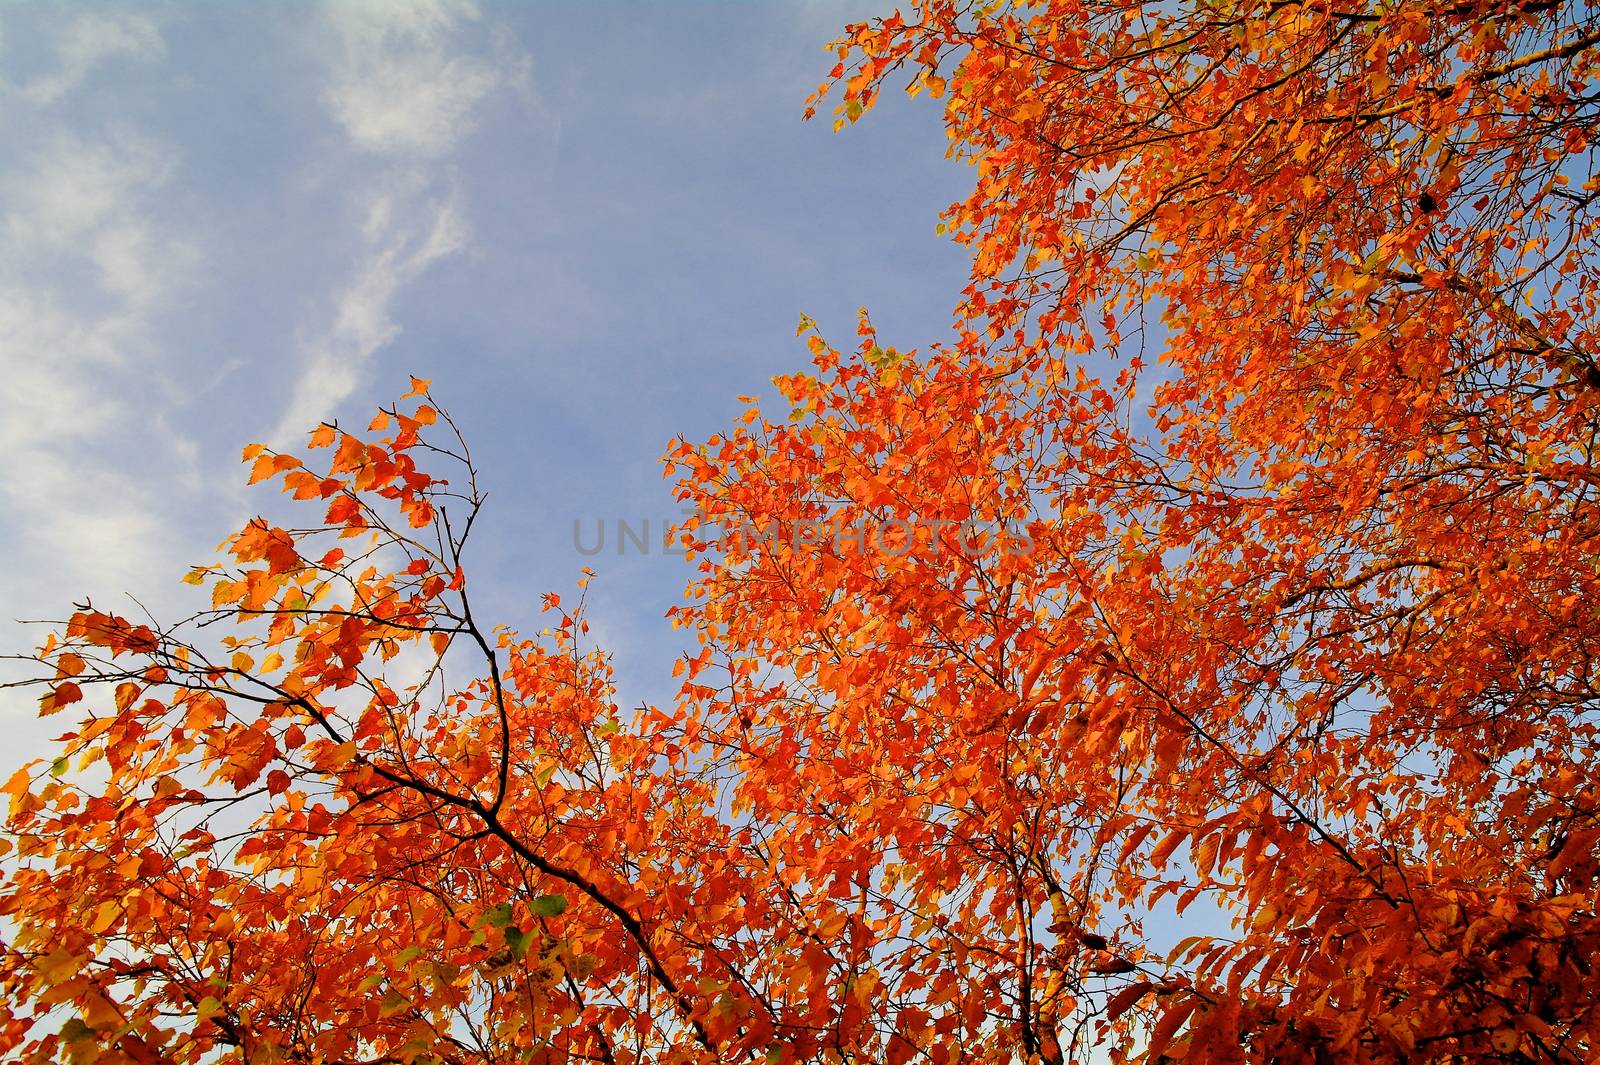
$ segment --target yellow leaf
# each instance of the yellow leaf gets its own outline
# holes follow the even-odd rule
[[[77,975],[80,967],[80,959],[63,947],[58,947],[36,961],[34,965],[48,984],[59,984]]]
[[[111,1001],[98,991],[90,991],[82,1000],[82,1010],[85,1023],[98,1030],[115,1030],[123,1024],[123,1017]]]
[[[106,902],[97,908],[93,917],[88,926],[88,931],[93,935],[100,935],[112,926],[120,916],[121,908],[116,902]]]
[[[356,756],[356,745],[353,740],[345,742],[326,748],[318,760],[318,767],[327,770],[333,770],[341,768],[347,764]]]

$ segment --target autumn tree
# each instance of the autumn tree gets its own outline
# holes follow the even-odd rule
[[[864,314],[854,351],[835,349],[803,319],[814,362],[723,435],[668,452],[680,496],[697,511],[681,532],[699,571],[672,620],[697,642],[672,707],[619,708],[580,609],[549,596],[547,632],[531,640],[475,617],[462,555],[482,502],[466,447],[419,386],[364,433],[323,425],[310,439],[322,462],[251,448],[252,480],[274,479],[314,513],[304,525],[249,524],[190,582],[211,588],[210,609],[169,627],[82,607],[36,656],[52,673],[41,709],[75,721],[59,758],[11,777],[0,1043],[21,1060],[399,1062],[599,1061],[1064,1062],[1590,1061],[1596,1053],[1600,916],[1600,727],[1595,216],[1600,16],[1573,3],[1083,2],[940,3],[846,30],[824,98],[851,124],[888,88],[936,97],[976,187],[944,220],[974,261],[951,341],[904,353],[880,341]]]

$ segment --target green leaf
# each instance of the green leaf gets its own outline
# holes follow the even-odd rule
[[[510,903],[502,903],[486,911],[483,918],[486,923],[494,927],[503,928],[509,925],[512,919],[512,907]]]
[[[402,994],[397,991],[391,990],[380,1001],[380,1008],[379,1012],[380,1018],[386,1018],[403,1011],[410,1006],[410,1001]]]
[[[521,958],[526,955],[532,937],[515,926],[509,926],[502,931],[508,947],[516,958]]]
[[[865,354],[866,361],[880,369],[891,367],[900,362],[904,357],[903,353],[892,347],[885,348],[874,344]]]
[[[97,1033],[79,1018],[73,1017],[66,1021],[60,1030],[60,1038],[68,1043],[86,1039],[94,1039]]]
[[[558,893],[536,897],[531,904],[531,909],[534,914],[541,917],[551,917],[558,916],[566,910],[568,905],[567,899]]]

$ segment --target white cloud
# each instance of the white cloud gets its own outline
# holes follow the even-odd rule
[[[75,262],[91,268],[101,288],[121,302],[117,317],[140,313],[158,302],[161,290],[189,258],[187,250],[158,233],[145,206],[169,180],[172,168],[165,152],[153,142],[125,129],[95,141],[60,131],[23,160],[16,170],[0,178],[0,194],[7,206],[3,222],[3,242],[8,254],[36,264]]]
[[[153,19],[130,11],[80,12],[64,9],[35,16],[18,40],[43,72],[17,83],[0,78],[0,119],[10,150],[0,154],[0,536],[9,556],[0,583],[0,633],[8,652],[21,651],[43,633],[9,624],[17,618],[59,619],[86,595],[109,604],[124,590],[159,595],[186,552],[184,525],[170,512],[175,482],[193,455],[176,446],[184,443],[142,399],[143,383],[156,374],[155,317],[181,287],[196,254],[191,243],[164,220],[159,199],[174,170],[171,150],[118,120],[115,94],[94,100],[92,109],[79,108],[86,89],[117,59],[153,60],[165,52]],[[34,720],[27,694],[0,691],[0,705],[12,760],[40,751],[59,724]],[[30,674],[8,662],[0,680]],[[5,30],[14,32],[13,14],[35,15],[10,5]]]
[[[108,444],[131,433],[149,444],[168,435],[141,430],[126,382],[145,371],[136,358],[147,351],[150,312],[161,304],[195,256],[192,247],[160,226],[150,209],[153,196],[169,181],[169,157],[150,141],[126,131],[96,142],[61,131],[21,158],[16,167],[0,176],[0,264],[0,482],[7,532],[21,558],[52,559],[53,576],[104,590],[127,586],[139,567],[166,556],[163,521],[141,476],[153,468],[131,449]]]
[[[49,105],[72,92],[97,66],[119,55],[145,60],[162,56],[163,43],[154,21],[148,16],[130,11],[82,12],[60,25],[51,42],[57,63],[55,71],[29,81],[16,90],[24,100],[37,106]]]
[[[70,250],[70,246],[120,213],[126,215],[133,201],[164,184],[169,174],[160,151],[153,143],[123,129],[104,139],[90,139],[59,132],[21,161],[22,165],[4,179],[6,209],[5,222],[8,240],[43,250]]]
[[[55,57],[53,71],[17,89],[0,84],[0,104],[14,150],[0,155],[0,538],[7,546],[8,564],[0,582],[0,635],[11,653],[40,640],[43,631],[10,624],[17,619],[61,619],[85,596],[118,610],[139,609],[121,596],[128,591],[159,609],[170,599],[175,576],[195,549],[193,516],[196,452],[152,384],[171,374],[173,352],[160,335],[160,318],[190,287],[198,260],[196,245],[163,205],[177,167],[173,149],[120,120],[112,98],[97,98],[87,118],[80,107],[94,70],[113,56],[159,57],[164,48],[149,19],[119,13],[43,23],[35,53]],[[26,692],[3,691],[0,706],[12,760],[43,751],[59,723],[34,719]],[[33,676],[17,663],[6,663],[0,681]]]
[[[306,359],[290,402],[273,437],[280,446],[301,441],[303,434],[327,418],[360,384],[361,371],[372,356],[401,332],[391,307],[398,293],[439,261],[460,251],[466,245],[467,229],[455,189],[440,193],[415,173],[373,193],[366,207],[361,265],[336,302],[332,322],[324,332],[305,345]]]
[[[0,408],[6,415],[0,422],[0,450],[9,460],[0,469],[0,491],[6,491],[23,464],[14,460],[48,442],[82,436],[112,419],[118,407],[114,397],[95,392],[92,377],[118,358],[120,329],[116,321],[84,319],[65,310],[51,292],[9,286],[0,291]]]
[[[463,26],[480,18],[476,7],[467,0],[363,0],[330,4],[324,16],[335,45],[331,76],[325,97],[330,110],[356,147],[379,155],[435,158],[448,154],[472,127],[472,112],[479,103],[501,87],[526,85],[527,62],[461,51],[457,38]]]
[[[354,203],[360,219],[358,264],[336,300],[330,321],[301,345],[304,358],[295,389],[272,437],[281,447],[298,441],[360,387],[365,366],[402,331],[395,308],[402,291],[436,264],[467,249],[469,231],[453,158],[487,100],[507,91],[533,103],[529,55],[501,32],[481,32],[481,14],[471,0],[337,0],[322,9],[317,46],[328,71],[322,100],[357,156],[340,168],[323,165],[317,169],[361,188]]]

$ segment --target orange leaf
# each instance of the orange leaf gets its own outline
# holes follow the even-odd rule
[[[277,472],[274,462],[275,456],[263,453],[256,458],[246,483],[253,485],[267,479]]]
[[[1199,1004],[1199,998],[1186,994],[1167,1005],[1152,1029],[1149,1040],[1145,1048],[1145,1054],[1148,1060],[1159,1061],[1182,1025],[1194,1011]]]
[[[39,716],[47,716],[55,713],[65,707],[82,699],[82,689],[75,683],[69,681],[58,684],[46,695],[40,701]]]
[[[27,793],[31,785],[31,777],[28,769],[24,767],[13,773],[4,786],[0,788],[0,793],[7,794],[16,797]]]

